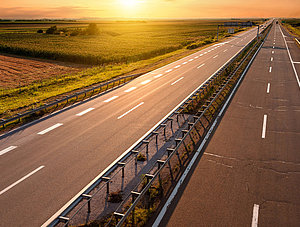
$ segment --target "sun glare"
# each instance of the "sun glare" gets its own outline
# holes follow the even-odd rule
[[[136,6],[138,1],[139,0],[120,0],[121,4],[126,7],[131,7],[129,8]]]

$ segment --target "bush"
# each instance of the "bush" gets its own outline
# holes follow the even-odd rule
[[[137,161],[145,161],[146,160],[146,156],[144,154],[140,153],[137,155]]]
[[[57,30],[57,26],[52,26],[46,30],[46,34],[54,34]]]
[[[44,30],[41,29],[37,30],[37,33],[43,33],[43,31]]]
[[[87,29],[86,28],[86,33],[89,35],[95,35],[99,34],[99,30],[96,24],[94,23],[90,23]]]

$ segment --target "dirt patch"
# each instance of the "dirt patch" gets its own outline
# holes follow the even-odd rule
[[[39,81],[55,76],[59,75],[72,73],[80,71],[88,67],[81,65],[77,64],[73,64],[51,61],[41,60],[32,58],[20,57],[12,55],[4,54],[0,54],[0,87],[7,88],[13,88],[27,85],[35,81]]]

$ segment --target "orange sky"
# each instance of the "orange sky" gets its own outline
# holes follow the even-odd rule
[[[91,17],[104,18],[114,18],[118,17],[135,18],[206,18],[251,17],[300,17],[300,0],[287,0],[283,1],[275,0],[209,0],[119,0],[31,0],[0,0],[0,18],[5,19],[29,19],[52,18],[87,18]]]

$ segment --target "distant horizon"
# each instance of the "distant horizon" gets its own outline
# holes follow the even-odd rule
[[[108,20],[106,21],[113,20],[121,20],[134,21],[139,20],[137,21],[147,20],[151,21],[152,20],[222,20],[227,19],[232,20],[236,20],[245,19],[243,20],[250,19],[265,19],[276,18],[299,19],[300,17],[228,17],[200,18],[135,18],[115,17],[87,17],[85,18],[31,18],[25,19],[27,18],[0,18],[0,21],[71,21],[69,20],[76,21],[83,21],[88,20],[86,21]]]
[[[213,0],[209,1],[205,0],[109,0],[111,1],[103,0],[63,0],[46,0],[42,1],[32,0],[12,0],[2,2],[0,6],[1,18],[6,19],[24,19],[22,20],[50,18],[53,19],[76,18],[138,18],[161,19],[173,19],[228,18],[269,18],[273,17],[280,18],[300,18],[299,0],[273,1],[275,0],[249,0],[245,1],[235,0]]]

